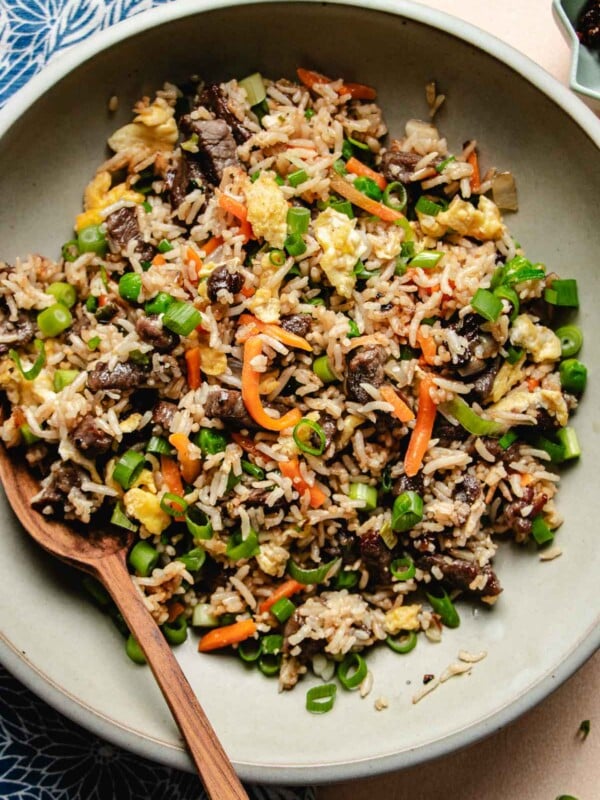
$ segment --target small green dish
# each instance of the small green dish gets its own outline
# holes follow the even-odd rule
[[[593,51],[580,43],[576,30],[577,20],[587,0],[553,0],[553,9],[554,15],[571,49],[571,65],[569,79],[571,89],[596,113],[600,113],[600,54]]]

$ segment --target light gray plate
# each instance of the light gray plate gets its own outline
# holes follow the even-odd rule
[[[192,73],[221,80],[259,70],[267,75],[292,77],[298,64],[378,86],[391,133],[400,133],[406,118],[425,115],[424,84],[434,77],[449,99],[438,120],[454,151],[469,137],[478,139],[484,168],[492,164],[515,172],[522,210],[507,221],[530,255],[565,276],[579,278],[582,301],[580,320],[587,340],[582,354],[590,369],[589,391],[574,421],[585,450],[580,464],[566,471],[559,505],[567,520],[557,537],[565,555],[542,565],[534,549],[503,547],[496,566],[506,590],[494,610],[471,612],[465,604],[461,628],[445,632],[443,644],[422,643],[409,657],[399,657],[384,649],[368,657],[376,681],[369,699],[342,692],[332,713],[318,718],[304,712],[305,685],[279,696],[274,682],[244,670],[234,658],[198,655],[191,640],[176,653],[242,776],[259,781],[308,782],[348,778],[411,765],[466,744],[498,728],[540,700],[584,661],[598,645],[598,544],[600,448],[599,421],[595,421],[600,325],[598,198],[600,194],[600,123],[570,93],[521,55],[473,27],[415,4],[382,0],[337,5],[317,2],[225,6],[212,0],[199,13],[195,0],[183,1],[134,18],[88,42],[47,69],[2,113],[0,152],[3,198],[0,210],[1,256],[8,260],[34,250],[57,256],[61,243],[71,237],[71,222],[80,207],[82,190],[103,158],[106,135],[127,119],[132,102],[167,79],[177,81]],[[70,576],[28,542],[3,502],[0,596],[4,658],[9,668],[34,690],[66,714],[109,739],[155,759],[188,769],[189,763],[163,701],[147,669],[138,668],[126,658],[119,634],[74,588]],[[426,672],[438,674],[461,649],[490,653],[467,677],[453,679],[417,706],[410,703]],[[107,111],[107,99],[117,93],[121,108],[114,118]],[[389,709],[377,713],[372,705],[378,696],[388,697]]]

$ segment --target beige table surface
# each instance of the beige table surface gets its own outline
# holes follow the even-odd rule
[[[600,653],[597,653],[577,674],[541,704],[514,723],[482,742],[426,765],[380,777],[321,787],[317,794],[318,800],[554,800],[561,795],[571,795],[579,800],[600,800]],[[460,17],[495,35],[526,54],[564,84],[568,83],[569,51],[552,17],[551,0],[425,0],[423,4]],[[585,742],[576,734],[583,719],[591,720],[591,732]]]

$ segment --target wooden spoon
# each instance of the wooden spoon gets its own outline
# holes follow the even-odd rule
[[[212,800],[248,800],[248,796],[238,778],[232,765],[163,635],[147,609],[127,570],[125,559],[132,539],[132,534],[120,536],[111,533],[91,531],[84,536],[59,521],[47,518],[32,509],[29,501],[40,489],[22,459],[16,458],[0,446],[0,479],[14,512],[28,533],[46,550],[67,563],[90,574],[102,582],[120,610],[130,630],[140,645],[183,736],[208,794]]]

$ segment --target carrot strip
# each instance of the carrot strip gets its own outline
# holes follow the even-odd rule
[[[419,329],[417,336],[417,340],[422,351],[424,359],[427,364],[433,364],[437,353],[436,345],[433,337],[425,337]]]
[[[384,221],[389,222],[395,222],[401,219],[405,219],[404,215],[398,211],[374,200],[368,197],[357,189],[350,183],[340,176],[335,175],[330,180],[330,186],[332,191],[339,194],[352,203],[370,214],[378,217]]]
[[[479,192],[481,188],[480,171],[479,166],[479,162],[477,153],[474,149],[467,158],[467,162],[472,166],[473,172],[470,181],[471,190],[474,192]]]
[[[200,249],[204,252],[205,256],[209,256],[213,252],[220,246],[222,245],[223,241],[221,237],[214,236],[203,244]]]
[[[251,239],[255,238],[253,232],[250,222],[246,219],[240,221],[239,229],[244,238],[244,243],[248,242]]]
[[[267,430],[280,431],[296,424],[302,417],[301,411],[295,407],[277,420],[266,413],[260,398],[259,387],[262,374],[254,369],[251,364],[254,358],[262,354],[262,342],[258,337],[252,336],[244,345],[242,376],[242,398],[248,412],[259,425]]]
[[[308,490],[310,494],[310,504],[312,508],[318,508],[326,501],[326,495],[317,485],[309,486],[301,475],[298,458],[294,458],[286,462],[279,462],[279,467],[282,474],[286,477],[290,478],[295,489],[302,495]]]
[[[153,257],[151,264],[155,266],[160,266],[166,264],[166,260],[162,254],[158,253]]]
[[[245,205],[229,195],[221,193],[218,200],[219,207],[236,218],[241,221],[247,221],[247,209]]]
[[[390,403],[393,407],[393,413],[401,422],[405,423],[415,418],[415,416],[412,410],[397,394],[393,387],[389,386],[382,386],[380,389],[380,395],[384,401]]]
[[[274,323],[265,323],[248,313],[245,313],[239,316],[239,323],[243,325],[254,325],[249,333],[245,335],[245,340],[238,337],[238,341],[242,341],[246,340],[257,333],[264,333],[276,339],[287,346],[311,352],[313,348],[304,338],[286,330],[279,325]]]
[[[168,606],[168,612],[169,616],[167,621],[170,623],[174,622],[185,610],[185,607],[181,603],[175,602]]]
[[[201,469],[201,461],[198,459],[192,459],[190,455],[190,443],[188,437],[182,433],[174,433],[169,436],[169,441],[176,449],[182,476],[185,481],[190,484],[194,482],[200,473]]]
[[[199,347],[195,347],[188,349],[185,353],[185,357],[187,369],[187,382],[190,389],[195,390],[199,388],[201,384],[201,375],[200,371],[201,363],[201,352]]]
[[[360,176],[367,177],[373,180],[382,191],[386,189],[387,183],[383,175],[373,170],[353,156],[346,162],[346,168],[348,172]]]
[[[372,100],[376,99],[377,94],[375,89],[366,85],[348,82],[343,84],[337,91],[339,95],[348,94],[354,99]],[[300,80],[307,88],[311,89],[320,84],[333,82],[331,78],[315,71],[302,68],[297,68],[297,74]]]
[[[244,450],[251,455],[265,459],[267,457],[256,446],[253,440],[249,437],[243,435],[236,432],[232,432],[231,437],[235,443],[239,445]]]
[[[214,629],[203,635],[198,647],[199,652],[207,652],[229,646],[243,641],[254,635],[257,629],[253,620],[248,619]]]
[[[528,390],[529,392],[533,392],[534,390],[540,386],[540,381],[538,378],[530,377],[527,380],[527,384]]]
[[[247,286],[243,286],[240,292],[244,297],[248,298],[253,296],[257,292],[256,291],[255,287],[251,286],[245,287]]]
[[[419,405],[415,425],[407,449],[404,462],[405,473],[409,477],[415,476],[420,468],[430,440],[436,415],[437,407],[430,395],[430,390],[433,386],[433,381],[430,376],[426,376],[421,381],[419,388]]]
[[[271,609],[272,606],[279,600],[283,598],[288,598],[304,589],[304,585],[292,579],[289,579],[282,584],[267,598],[259,604],[259,612],[263,613]]]
[[[161,473],[168,491],[181,497],[185,496],[180,472],[176,462],[167,456],[161,454]]]
[[[191,261],[193,263],[196,270],[198,272],[202,269],[203,265],[203,261],[199,254],[191,247],[187,247],[186,256],[187,261]]]

